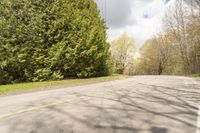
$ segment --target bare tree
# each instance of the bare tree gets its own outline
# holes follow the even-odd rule
[[[157,53],[158,69],[158,74],[161,75],[165,69],[167,65],[170,55],[171,50],[170,39],[169,35],[165,33],[163,34],[164,33],[159,33],[158,35],[153,38],[155,38],[155,42],[157,45]]]
[[[175,5],[174,7],[171,7],[171,9],[169,9],[165,16],[164,23],[165,27],[167,27],[167,29],[173,31],[175,44],[178,46],[179,47],[177,47],[180,54],[181,58],[185,73],[191,72],[190,71],[190,70],[189,51],[188,53],[189,49],[187,37],[187,29],[186,27],[187,23],[187,19],[186,19],[188,15],[187,13],[188,13],[186,8],[184,8],[184,1],[182,0],[176,0]]]
[[[111,47],[110,49],[113,62],[114,66],[114,70],[118,73],[124,73],[125,70],[130,64],[134,55],[135,49],[135,42],[133,38],[128,36],[125,32],[124,34],[123,34],[116,40],[112,42]]]

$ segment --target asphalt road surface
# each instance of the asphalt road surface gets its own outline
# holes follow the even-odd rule
[[[0,133],[200,133],[200,113],[199,109],[200,105],[200,82],[191,78],[171,76],[136,76],[121,80],[120,80],[68,88],[61,88],[61,89],[30,93],[12,96],[0,96]]]

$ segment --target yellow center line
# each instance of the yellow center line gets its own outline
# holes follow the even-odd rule
[[[0,119],[4,119],[5,118],[14,116],[20,114],[33,111],[49,107],[61,104],[68,103],[74,101],[81,100],[85,99],[83,100],[87,100],[85,97],[81,96],[79,97],[77,97],[73,99],[70,99],[58,102],[51,103],[43,105],[32,107],[26,109],[22,109],[12,113],[8,113],[6,114],[0,115]]]
[[[55,102],[43,105],[32,107],[24,109],[19,110],[11,113],[7,113],[2,115],[0,115],[0,119],[4,119],[10,117],[20,114],[33,111],[49,107],[61,104],[68,103],[72,102],[73,101],[88,100],[92,98],[91,97],[85,96],[77,96],[74,98],[68,99],[63,101]],[[97,93],[92,93],[89,95],[93,95],[102,94],[98,92],[99,93],[95,92]],[[115,91],[109,91],[111,93]]]

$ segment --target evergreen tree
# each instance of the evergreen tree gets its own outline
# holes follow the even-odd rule
[[[95,76],[101,76],[109,74],[108,57],[108,45],[106,42],[106,34],[105,30],[106,28],[104,22],[101,18],[97,9],[96,3],[92,0],[36,0],[2,0],[0,3],[0,73],[0,84],[4,84],[18,82],[35,81],[54,80],[74,77],[85,78]]]

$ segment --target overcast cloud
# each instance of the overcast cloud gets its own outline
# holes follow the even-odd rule
[[[108,41],[112,41],[118,37],[124,32],[128,33],[130,36],[134,36],[136,40],[137,46],[139,47],[148,39],[154,34],[161,30],[162,28],[162,18],[166,9],[169,5],[173,3],[174,0],[96,0],[99,8],[101,12],[102,17],[106,20],[106,24],[108,28],[107,32],[108,36]]]

